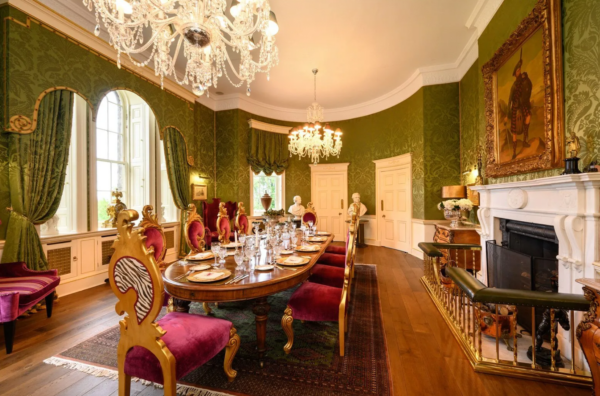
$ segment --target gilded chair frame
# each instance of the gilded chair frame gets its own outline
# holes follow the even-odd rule
[[[129,396],[131,388],[131,377],[125,373],[125,363],[127,354],[134,346],[140,346],[146,349],[157,358],[162,369],[164,392],[165,396],[176,396],[176,359],[161,338],[167,333],[155,322],[161,310],[164,297],[164,285],[161,272],[151,249],[146,249],[145,238],[141,229],[133,230],[133,224],[139,217],[137,211],[130,209],[121,212],[118,217],[117,224],[118,236],[112,246],[114,253],[109,264],[109,282],[112,290],[119,300],[115,306],[116,313],[120,316],[126,315],[120,322],[120,338],[117,351],[118,365],[119,396]],[[115,280],[115,273],[116,265],[123,258],[133,259],[144,266],[150,278],[153,291],[161,291],[153,293],[151,307],[144,317],[140,321],[137,314],[136,305],[138,301],[138,292],[132,288],[127,289],[124,293],[119,290]],[[232,369],[231,364],[240,344],[240,337],[236,334],[236,330],[233,326],[230,332],[230,339],[226,347],[224,370],[230,382],[238,373]]]
[[[164,257],[165,258],[167,249],[166,244],[166,238],[162,227],[158,221],[157,215],[152,213],[153,211],[153,205],[145,205],[142,210],[142,219],[139,225],[143,230],[144,236],[147,229],[155,229],[159,231],[162,237],[163,243],[163,250],[156,261],[160,269],[165,267]],[[155,253],[152,248],[152,253]]]
[[[356,209],[352,212],[352,219],[350,225],[350,233],[348,247],[349,250],[346,256],[346,262],[344,274],[344,282],[339,306],[338,317],[340,357],[345,355],[345,334],[348,330],[348,309],[350,298],[352,282],[352,276],[354,268],[354,263],[356,244],[356,239],[358,220],[358,215]],[[285,310],[281,322],[282,328],[287,336],[288,340],[283,349],[286,354],[289,354],[292,348],[294,340],[293,325],[293,315],[292,308],[288,305]]]
[[[227,209],[224,202],[219,203],[219,213],[217,217],[217,221],[216,223],[218,235],[219,242],[223,245],[228,245],[230,242],[230,230],[221,229],[221,221],[225,221],[229,222],[229,216],[227,213]]]
[[[240,226],[240,217],[244,216],[248,217],[245,210],[244,203],[239,201],[238,205],[238,209],[235,220],[235,226],[238,231],[244,234],[249,234],[249,227],[251,230],[251,224],[248,218],[248,222],[247,225],[247,229],[242,232],[242,228]]]
[[[201,217],[197,212],[196,205],[192,203],[188,205],[187,213],[188,211],[188,218],[184,230],[184,234],[185,240],[187,244],[191,251],[191,254],[195,254],[197,253],[204,252],[206,246],[205,237],[206,229]],[[193,222],[199,222],[204,231],[202,238],[198,237],[197,240],[198,244],[198,248],[194,247],[190,242],[189,234],[189,230]]]
[[[318,216],[312,202],[309,202],[301,218],[302,219],[302,223],[304,226],[308,226],[308,223],[304,221],[304,217],[307,213],[311,213],[314,215],[315,219],[314,225],[316,226],[318,223]]]

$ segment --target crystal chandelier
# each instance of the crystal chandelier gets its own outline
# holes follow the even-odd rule
[[[288,147],[291,155],[298,155],[300,159],[305,156],[309,156],[314,164],[318,164],[320,157],[327,159],[330,155],[339,157],[342,146],[341,136],[342,132],[338,127],[334,132],[327,122],[323,128],[321,124],[324,118],[324,109],[316,100],[316,80],[318,69],[313,69],[314,79],[314,102],[307,109],[307,124],[293,128],[289,136],[290,141]],[[321,130],[323,129],[323,137]]]
[[[279,29],[275,14],[271,11],[268,0],[233,0],[230,9],[231,19],[226,16],[227,0],[82,0],[91,12],[95,8],[96,24],[95,35],[100,35],[100,18],[108,31],[110,44],[118,51],[117,66],[121,66],[121,54],[125,53],[135,65],[143,67],[154,61],[154,73],[161,78],[161,87],[165,77],[172,75],[180,85],[190,84],[195,95],[201,96],[211,85],[216,87],[218,79],[224,74],[234,87],[239,87],[245,82],[247,86],[247,94],[250,95],[250,86],[257,72],[269,73],[271,68],[278,64],[278,50],[275,44],[275,36]],[[187,61],[185,72],[181,80],[174,69],[181,50]],[[136,54],[143,54],[149,56],[144,62],[138,62],[131,58]],[[238,80],[234,83],[228,73],[227,65]],[[240,60],[236,68],[231,60],[233,54]],[[259,54],[256,61],[252,54],[258,50]],[[256,42],[254,35],[259,32]]]

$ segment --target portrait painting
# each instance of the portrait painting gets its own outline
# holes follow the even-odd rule
[[[486,173],[487,177],[500,177],[554,168],[562,166],[564,141],[562,99],[562,52],[560,40],[560,2],[556,0],[539,0],[536,7],[483,68],[486,106],[487,162]]]
[[[193,184],[192,187],[192,200],[200,200],[202,201],[207,200],[207,187],[208,186],[204,185]]]

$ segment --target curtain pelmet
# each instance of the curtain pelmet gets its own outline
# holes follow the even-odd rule
[[[278,175],[282,174],[288,167],[290,154],[288,148],[289,139],[286,134],[275,133],[251,129],[248,141],[248,152],[247,159],[254,173],[259,174],[262,170],[268,177],[274,173]]]

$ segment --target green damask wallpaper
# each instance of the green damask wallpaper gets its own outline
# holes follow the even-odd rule
[[[8,189],[9,178],[8,171],[8,136],[0,132],[0,240],[5,239],[6,229],[8,224],[9,212],[1,209],[10,206],[10,193]],[[9,7],[5,6],[0,8],[0,20],[3,21],[8,14]],[[0,88],[0,103],[4,103],[4,87],[3,84]],[[3,120],[4,107],[0,104],[0,120]],[[4,46],[0,46],[0,51],[1,55],[0,59],[4,59]],[[0,29],[0,38],[4,43],[4,29]],[[4,74],[4,62],[0,62],[0,73]]]
[[[359,118],[331,123],[333,127],[339,127],[344,131],[342,152],[339,158],[331,158],[323,163],[349,162],[348,179],[349,203],[353,192],[359,192],[371,215],[376,213],[375,192],[375,165],[372,160],[387,158],[411,152],[413,156],[413,217],[421,219],[438,219],[442,214],[434,207],[440,199],[441,186],[459,183],[459,117],[458,84],[446,84],[437,86],[424,87],[404,102],[379,113]],[[294,126],[298,124],[257,116],[238,109],[217,112],[217,196],[225,200],[237,200],[245,202],[249,201],[249,166],[246,160],[247,142],[249,127],[247,122],[250,118],[279,125]],[[305,203],[311,199],[309,159],[293,157],[286,173],[286,207],[292,205],[293,195],[301,195]]]
[[[215,112],[196,101],[194,111],[194,132],[188,142],[188,148],[190,153],[194,158],[195,164],[190,170],[191,183],[198,184],[207,184],[207,192],[209,203],[215,195],[214,137],[215,133]],[[201,201],[194,201],[197,208],[200,208]]]
[[[600,2],[593,0],[562,0],[564,86],[566,135],[573,130],[579,136],[582,148],[580,155],[580,167],[587,165],[591,160],[598,159],[600,128]],[[479,39],[479,59],[461,81],[461,158],[463,171],[470,169],[476,164],[476,145],[478,141],[482,146],[485,141],[485,124],[483,82],[481,68],[490,58],[534,7],[536,0],[505,0]],[[559,175],[563,169],[558,169],[486,180],[489,184],[526,180]],[[473,98],[477,94],[478,102]],[[471,177],[467,182],[474,182]]]

